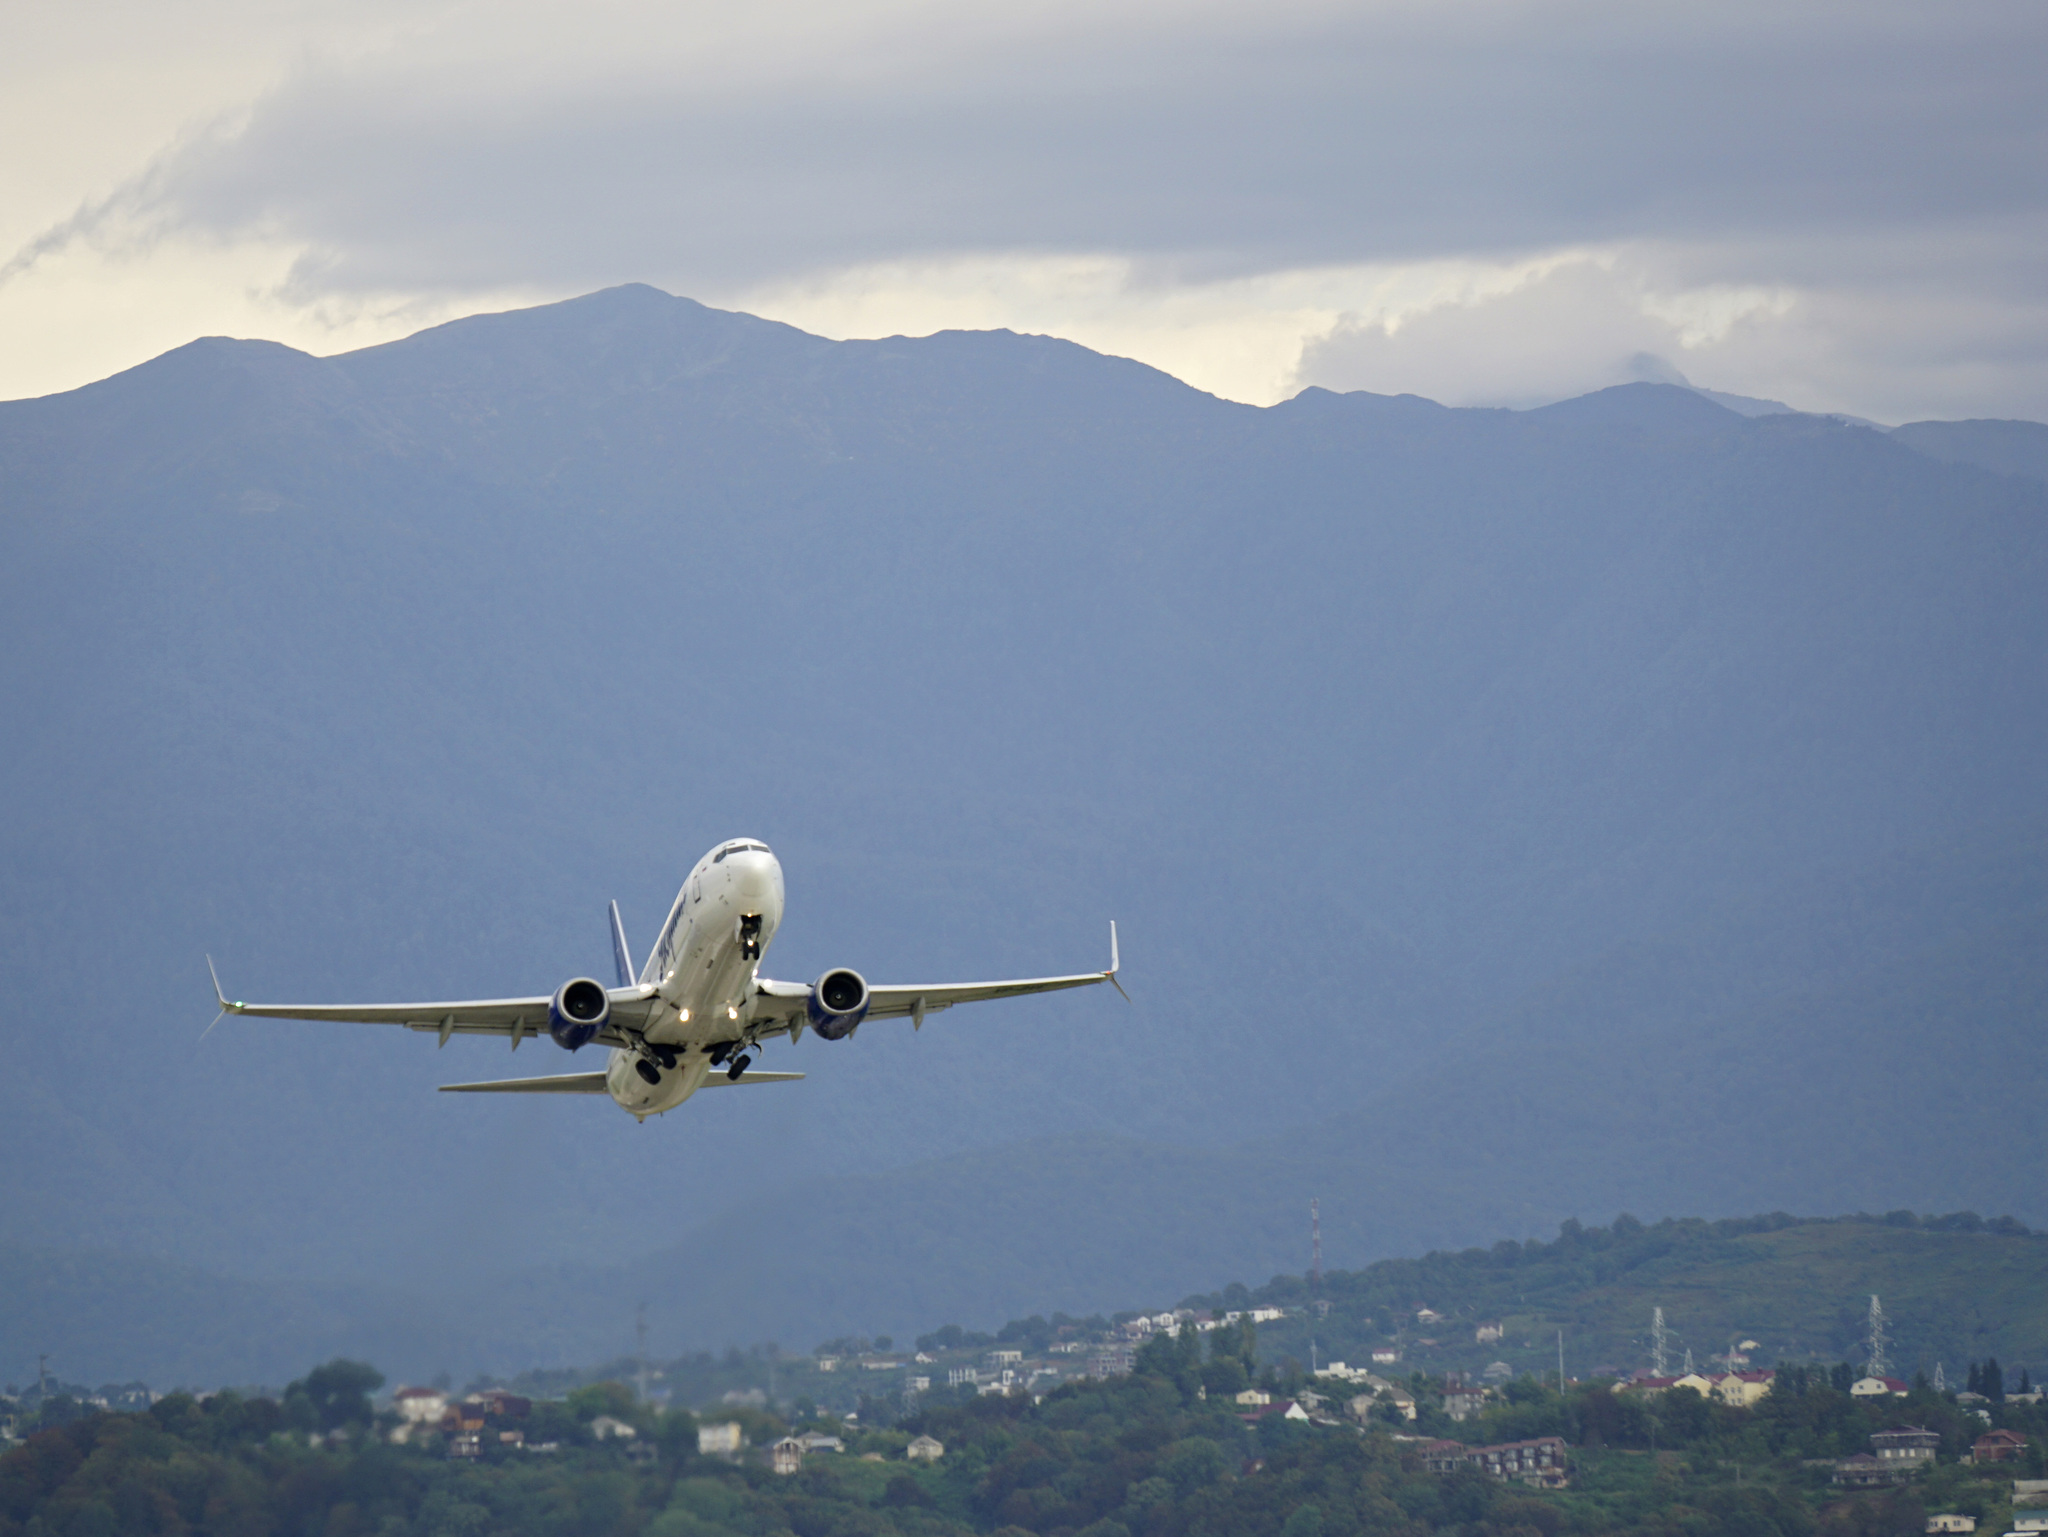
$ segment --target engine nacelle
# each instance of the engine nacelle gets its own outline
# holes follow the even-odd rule
[[[601,984],[590,978],[575,978],[564,984],[550,1001],[548,1012],[548,1030],[554,1041],[564,1049],[574,1051],[590,1043],[609,1023],[609,996]]]
[[[846,1037],[862,1022],[869,1008],[869,990],[863,978],[851,969],[836,969],[825,974],[812,986],[806,1006],[807,1019],[812,1029],[823,1039],[836,1040]]]

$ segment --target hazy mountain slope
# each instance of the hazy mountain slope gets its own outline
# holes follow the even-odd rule
[[[1799,415],[1744,420],[1676,387],[1638,386],[1519,415],[1317,390],[1261,412],[1064,343],[999,333],[838,344],[632,288],[450,327],[339,360],[208,340],[71,395],[0,405],[0,695],[9,718],[0,945],[15,1006],[0,1108],[34,1161],[0,1208],[20,1241],[162,1252],[248,1274],[457,1279],[694,1248],[662,1303],[693,1338],[723,1340],[827,1274],[845,1317],[887,1314],[905,1283],[807,1202],[854,1176],[878,1231],[891,1231],[888,1171],[925,1162],[935,1208],[965,1213],[1005,1159],[1000,1240],[1118,1295],[1225,1254],[1209,1236],[1145,1252],[1085,1213],[1103,1134],[1166,1148],[1277,1147],[1256,1185],[1148,1151],[1120,1204],[1208,1202],[1276,1255],[1333,1161],[1409,1204],[1356,1203],[1364,1252],[1480,1237],[1564,1215],[1830,1205],[1773,1194],[1825,1146],[1859,1150],[1816,1171],[1823,1192],[1912,1187],[1926,1207],[1973,1205],[1991,1162],[1965,1138],[1867,1139],[1862,1108],[1925,1083],[1923,1056],[2024,1065],[2039,1022],[2029,875],[1961,875],[1904,930],[1868,925],[1853,883],[1890,862],[1983,848],[2039,817],[2048,490],[1934,460],[1878,433]],[[639,1127],[597,1105],[451,1103],[433,1084],[505,1070],[504,1050],[386,1033],[227,1021],[202,1043],[208,949],[240,997],[387,998],[543,990],[606,963],[602,902],[619,896],[638,944],[700,849],[738,830],[773,841],[790,876],[790,915],[769,967],[800,978],[847,961],[886,981],[1096,965],[1117,916],[1133,993],[1004,1005],[774,1057],[813,1076]],[[1615,1136],[1565,1179],[1493,1105],[1537,1083],[1552,1129],[1614,1124],[1614,1051],[1644,1015],[1676,1043],[1661,1082],[1705,1094],[1751,1171]],[[1963,1020],[1908,1010],[1847,1091],[1787,1101],[1726,1083],[1801,998],[1803,1075],[1852,1052],[1866,1001],[1939,998],[1962,966],[2000,983]],[[1620,967],[1585,1013],[1542,1005]],[[1004,1148],[1067,1148],[1043,1182]],[[1535,1076],[1502,1048],[1540,1031]],[[512,1067],[559,1071],[559,1054],[530,1045]],[[977,1278],[966,1236],[949,1294]],[[2023,1122],[2007,1162],[2039,1154]]]
[[[2021,475],[2048,483],[2048,425],[2029,421],[1983,419],[1951,422],[1930,421],[1905,424],[1892,430],[1891,436],[1920,452],[1942,461],[1973,465],[2002,474]]]

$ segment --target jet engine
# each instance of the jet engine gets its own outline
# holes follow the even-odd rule
[[[548,1012],[548,1031],[555,1042],[564,1049],[574,1051],[590,1043],[605,1027],[609,1019],[609,996],[601,984],[589,978],[575,978],[564,984],[550,1001]]]
[[[812,986],[806,1008],[809,1025],[821,1037],[829,1041],[845,1038],[862,1022],[869,1008],[869,990],[863,978],[851,969],[837,969],[826,973]]]

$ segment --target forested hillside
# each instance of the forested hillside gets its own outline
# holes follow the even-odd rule
[[[856,1423],[733,1409],[706,1418],[738,1421],[754,1446],[731,1460],[697,1453],[695,1416],[640,1407],[620,1384],[599,1385],[492,1424],[480,1457],[454,1461],[440,1435],[389,1445],[393,1416],[374,1417],[362,1389],[376,1374],[338,1361],[293,1384],[282,1400],[170,1397],[141,1414],[90,1416],[42,1430],[0,1460],[0,1537],[87,1532],[299,1537],[433,1537],[449,1532],[647,1537],[1036,1534],[1040,1537],[1296,1537],[1638,1533],[1728,1534],[1741,1537],[1920,1537],[1928,1511],[1968,1513],[1993,1529],[2012,1513],[2013,1473],[2038,1475],[2046,1421],[2035,1407],[2003,1403],[1987,1413],[2030,1443],[2020,1462],[1969,1468],[1958,1461],[1984,1423],[1936,1393],[1861,1404],[1815,1373],[1745,1411],[1711,1405],[1684,1389],[1657,1399],[1616,1395],[1605,1381],[1560,1393],[1523,1378],[1481,1418],[1458,1428],[1472,1445],[1555,1435],[1563,1441],[1570,1488],[1540,1491],[1465,1468],[1446,1475],[1427,1470],[1423,1440],[1379,1418],[1353,1423],[1319,1405],[1308,1422],[1242,1408],[1220,1386],[1243,1381],[1242,1361],[1187,1334],[1145,1347],[1133,1375],[1063,1387],[1037,1404],[1023,1394],[923,1404],[902,1415],[874,1407]],[[1900,1488],[1857,1494],[1831,1486],[1832,1459],[1867,1451],[1871,1431],[1903,1424],[1928,1426],[1942,1439],[1936,1464]],[[844,1450],[812,1450],[792,1476],[772,1473],[760,1448],[790,1429],[837,1435]],[[1283,1400],[1304,1390],[1299,1375],[1266,1372],[1262,1386]],[[938,1461],[914,1465],[904,1456],[914,1435],[939,1442]]]

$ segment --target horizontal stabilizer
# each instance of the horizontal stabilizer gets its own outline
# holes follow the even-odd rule
[[[468,1083],[441,1086],[440,1092],[492,1092],[513,1093],[606,1094],[606,1076],[602,1071],[580,1074]]]
[[[729,1079],[722,1073],[715,1072],[706,1079],[702,1087],[710,1088],[734,1084],[741,1085],[784,1082],[800,1080],[806,1076],[802,1073],[789,1072],[749,1071],[743,1073],[738,1080]]]

